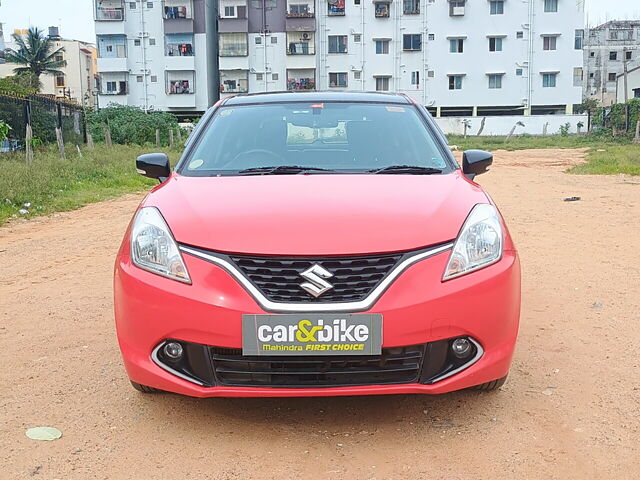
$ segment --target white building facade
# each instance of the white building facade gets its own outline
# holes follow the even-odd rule
[[[201,111],[217,97],[252,92],[323,90],[390,91],[406,93],[439,116],[470,115],[525,115],[543,113],[571,113],[582,97],[584,11],[579,0],[217,0],[217,31],[206,31],[204,22],[191,12],[204,0],[173,0],[142,2],[126,2],[118,0],[96,0],[96,23],[103,93],[101,105],[110,99],[142,107],[141,99],[147,98],[147,107],[173,111],[192,109]],[[162,46],[170,35],[180,46],[191,39],[177,35],[193,35],[193,56],[188,59],[167,55]],[[171,92],[171,84],[185,80],[179,75],[192,80],[195,87],[192,102]],[[215,53],[204,38],[213,36],[218,53],[219,75],[207,75],[207,64]],[[117,58],[100,48],[105,40],[113,41],[115,35],[120,43]],[[170,26],[192,14],[193,31],[176,30]],[[167,6],[179,8],[178,18],[167,18]],[[105,14],[99,14],[100,8],[107,8]]]
[[[95,0],[94,7],[98,55],[99,87],[99,106],[104,107],[110,104],[131,105],[147,110],[160,110],[187,114],[192,111],[195,115],[205,110],[210,103],[210,93],[207,64],[208,51],[206,36],[204,0],[151,0],[147,1]]]

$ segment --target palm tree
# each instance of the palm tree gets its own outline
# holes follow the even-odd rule
[[[51,39],[44,35],[43,31],[37,28],[31,27],[26,36],[17,34],[13,34],[13,38],[18,48],[17,50],[9,49],[5,51],[5,61],[22,65],[15,68],[13,72],[19,75],[25,74],[33,76],[36,88],[40,88],[40,77],[42,74],[63,75],[63,72],[59,69],[67,65],[65,60],[56,60],[55,57],[62,54],[65,48],[59,48],[54,50],[54,45]]]

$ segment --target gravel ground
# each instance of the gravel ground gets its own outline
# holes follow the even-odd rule
[[[521,333],[510,378],[501,391],[488,394],[462,392],[441,396],[407,396],[300,399],[193,399],[170,395],[145,396],[131,389],[121,363],[112,318],[112,267],[118,243],[141,196],[129,196],[51,217],[15,222],[0,229],[0,448],[0,478],[85,479],[294,479],[510,479],[637,479],[640,454],[640,361],[636,351],[640,341],[640,178],[566,175],[563,170],[583,160],[581,150],[497,151],[494,169],[478,180],[489,189],[504,214],[521,254],[523,273],[523,305]],[[51,442],[29,441],[24,430],[39,425],[55,426],[64,432],[61,439]],[[583,197],[579,202],[563,202],[569,196]]]

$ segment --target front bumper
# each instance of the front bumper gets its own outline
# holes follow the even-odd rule
[[[460,336],[472,337],[481,347],[482,356],[472,365],[456,374],[430,384],[414,383],[343,386],[307,386],[300,388],[276,388],[269,386],[201,386],[160,367],[152,358],[152,352],[167,339],[177,339],[184,342],[229,349],[242,348],[241,327],[241,314],[265,314],[256,302],[227,271],[206,261],[184,254],[193,285],[182,284],[139,269],[132,264],[125,245],[117,259],[115,277],[115,312],[118,337],[128,375],[134,382],[164,390],[197,397],[313,396],[426,393],[437,394],[462,389],[501,378],[508,373],[517,335],[520,309],[520,269],[516,251],[506,251],[499,262],[482,270],[445,282],[440,281],[449,255],[447,251],[412,265],[397,278],[367,313],[381,313],[383,317],[383,348],[423,345]],[[428,356],[424,358],[423,366],[429,362]]]

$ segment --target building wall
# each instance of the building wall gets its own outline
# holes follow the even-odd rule
[[[95,79],[97,72],[97,66],[95,61],[96,49],[94,45],[82,41],[60,39],[53,41],[54,49],[65,48],[61,58],[67,62],[66,66],[60,68],[64,75],[64,83],[59,85],[55,76],[43,74],[40,79],[42,84],[41,93],[61,98],[65,97],[87,107],[93,107],[95,100]],[[13,75],[17,64],[5,63],[0,66],[0,78]],[[8,43],[9,48],[18,48],[12,43]]]
[[[623,73],[625,60],[629,65],[640,60],[640,21],[612,21],[587,30],[585,34],[584,57],[585,71],[584,96],[598,99],[603,106],[608,106],[616,101],[616,82],[617,76]],[[625,31],[632,33],[630,38],[626,37]],[[611,53],[615,53],[615,59],[611,59]]]
[[[485,124],[481,136],[501,136],[508,135],[517,122],[522,122],[524,126],[517,125],[515,134],[541,135],[545,134],[550,135],[559,133],[561,128],[569,123],[569,133],[578,133],[578,123],[581,123],[580,132],[585,133],[588,120],[587,115],[533,115],[525,117],[519,116],[500,116],[486,117]],[[476,135],[479,130],[482,121],[482,117],[444,117],[434,119],[446,135],[464,135],[464,121],[468,122],[467,133],[470,136]]]
[[[221,45],[231,37],[243,40],[243,47],[220,54],[221,96],[240,93],[314,88],[320,90],[394,91],[406,93],[419,102],[433,107],[437,113],[453,115],[459,110],[471,114],[487,114],[485,107],[498,107],[524,115],[543,110],[571,113],[574,104],[581,103],[583,54],[575,44],[576,31],[584,28],[582,1],[558,0],[558,12],[544,13],[544,0],[504,0],[502,14],[491,14],[491,1],[467,0],[463,15],[450,16],[450,3],[446,0],[418,0],[416,11],[405,11],[403,0],[391,0],[383,6],[389,15],[375,15],[380,8],[377,0],[220,0],[218,25]],[[101,71],[114,73],[114,68],[121,68],[130,75],[129,95],[109,97],[130,104],[172,110],[161,82],[152,82],[149,77],[163,75],[163,69],[178,68],[178,63],[187,64],[185,59],[167,59],[160,49],[166,33],[177,33],[176,26],[186,22],[162,20],[162,8],[146,9],[146,2],[138,2],[135,11],[125,2],[125,20],[121,22],[96,21],[97,36],[109,33],[127,35],[127,61],[114,62],[101,58]],[[216,89],[203,73],[211,59],[197,47],[193,68],[197,72],[196,107],[184,107],[203,111],[207,97],[200,94],[204,88]],[[309,34],[313,48],[308,55],[292,54],[292,38],[299,33]],[[329,53],[330,36],[346,36],[346,52]],[[405,49],[404,35],[419,35],[421,48]],[[450,53],[450,41],[454,36],[464,39],[464,52]],[[555,35],[555,50],[544,50],[543,35]],[[462,88],[451,90],[449,77],[456,74],[462,76]],[[489,52],[490,35],[500,38],[501,51]],[[489,74],[500,76],[501,88],[489,88]],[[330,81],[332,74],[346,75],[346,86]],[[130,45],[137,37],[146,46],[144,54]],[[544,74],[555,76],[555,86],[543,86]],[[193,12],[204,12],[204,0],[194,0]],[[297,4],[310,3],[308,13],[300,15]],[[376,41],[388,41],[387,45],[377,52]],[[225,7],[235,7],[230,16],[225,13]],[[152,37],[156,40],[156,47],[147,44]],[[144,26],[139,18],[145,11]],[[140,38],[141,32],[148,32],[148,37]]]
[[[635,98],[640,98],[640,66],[636,66],[628,70],[627,79],[627,90],[626,99],[629,100]],[[625,83],[624,74],[622,74],[617,76],[616,89],[616,103],[625,103]]]

